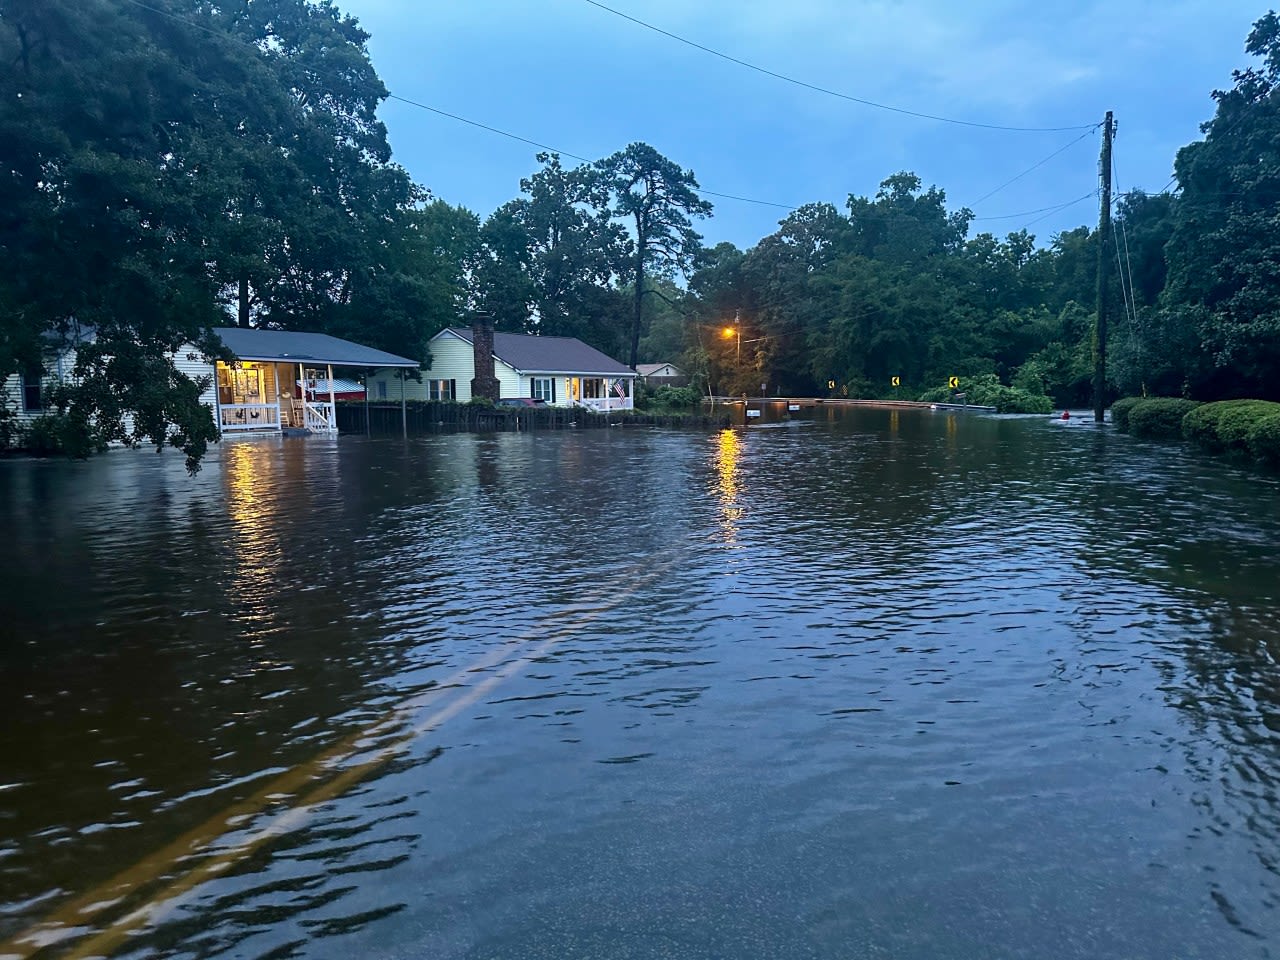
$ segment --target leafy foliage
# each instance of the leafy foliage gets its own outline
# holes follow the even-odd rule
[[[173,367],[172,356],[187,343],[216,354],[206,331],[229,320],[360,335],[375,346],[425,357],[427,304],[443,293],[419,272],[419,192],[393,163],[376,107],[387,94],[367,58],[365,32],[331,3],[306,0],[242,0],[214,7],[195,0],[159,0],[152,6],[113,0],[9,0],[0,13],[0,58],[12,67],[0,73],[0,133],[7,151],[0,182],[0,248],[7,266],[0,278],[0,377],[40,362],[51,339],[77,325],[95,331],[91,346],[79,350],[76,387],[63,393],[73,450],[92,449],[103,439],[181,446],[193,470],[216,432],[192,382]]]
[[[639,343],[642,332],[646,274],[667,278],[691,270],[701,248],[701,237],[693,228],[691,219],[709,216],[713,206],[697,194],[698,185],[692,170],[685,170],[645,143],[632,143],[626,148],[599,162],[596,168],[606,184],[613,202],[612,216],[628,224],[633,232],[629,244],[630,262],[629,279],[633,288],[633,307],[628,364],[634,369],[639,359]]]
[[[1129,431],[1129,415],[1133,408],[1145,398],[1139,397],[1125,397],[1114,402],[1111,406],[1111,421],[1114,427],[1122,431]]]
[[[1177,439],[1183,435],[1183,422],[1185,417],[1199,405],[1197,402],[1180,398],[1152,397],[1143,399],[1131,407],[1128,413],[1128,429],[1134,436],[1158,439]]]
[[[1182,435],[1203,448],[1213,452],[1231,452],[1270,461],[1280,459],[1280,446],[1272,445],[1276,418],[1280,416],[1280,403],[1256,400],[1235,400],[1205,404],[1188,413],[1182,424]]]
[[[975,377],[961,378],[959,390],[964,394],[964,402],[973,405],[994,407],[1001,413],[1044,414],[1052,412],[1054,408],[1052,399],[1048,396],[1001,384],[993,373]],[[919,399],[928,402],[954,402],[952,391],[946,387],[939,387],[925,392]]]

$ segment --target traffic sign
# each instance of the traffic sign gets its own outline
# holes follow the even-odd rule
[[[950,389],[958,389],[959,385],[959,376],[951,376],[948,381],[948,385]]]
[[[834,380],[829,380],[827,384],[828,389],[835,389],[836,384]]]
[[[895,375],[891,377],[891,385],[896,388],[901,386],[901,379],[899,375]]]

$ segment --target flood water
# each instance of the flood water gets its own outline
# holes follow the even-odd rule
[[[119,450],[86,463],[0,461],[0,678],[0,956],[578,958],[1260,958],[1280,955],[1280,482],[1173,447],[1046,421],[863,408],[714,433],[627,429],[521,434],[222,442],[193,480],[177,456]]]

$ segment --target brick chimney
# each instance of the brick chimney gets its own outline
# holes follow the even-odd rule
[[[500,385],[495,373],[493,348],[494,340],[494,329],[492,315],[479,311],[474,314],[472,326],[472,335],[475,375],[471,382],[471,394],[473,398],[484,397],[496,402],[500,395]]]

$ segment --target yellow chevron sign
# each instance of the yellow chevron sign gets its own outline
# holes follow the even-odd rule
[[[891,385],[896,388],[900,386],[901,377],[896,375],[891,377]]]
[[[948,382],[949,388],[953,389],[957,389],[959,386],[959,376],[950,376]]]

